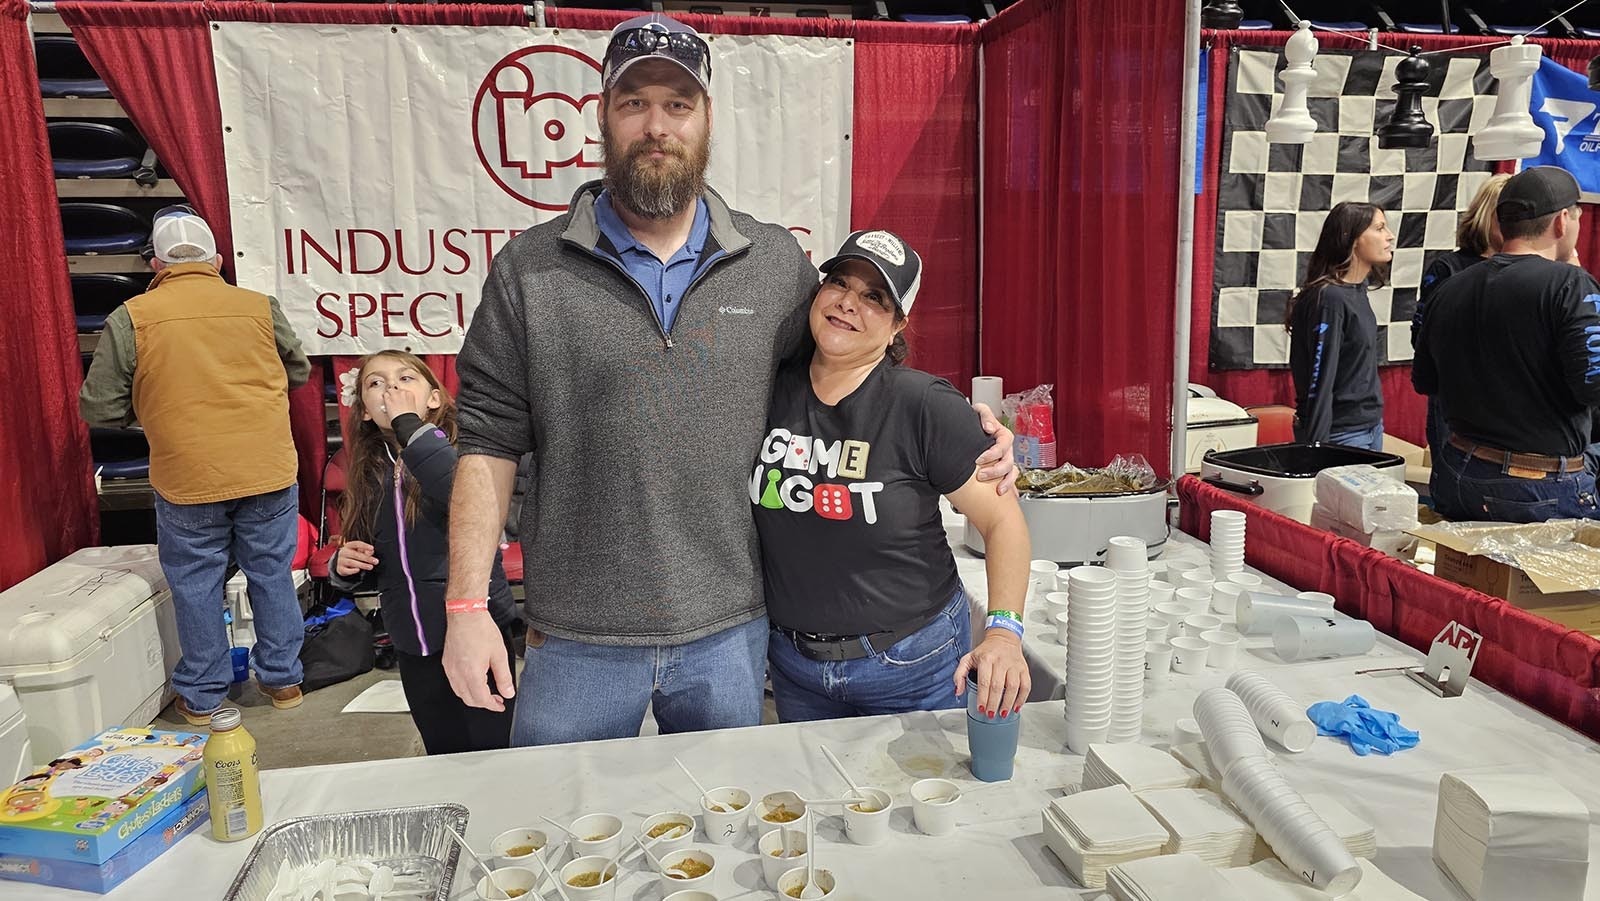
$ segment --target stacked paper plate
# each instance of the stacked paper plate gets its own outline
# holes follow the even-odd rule
[[[1195,856],[1186,853],[1148,858],[1117,865],[1107,871],[1106,887],[1117,901],[1237,901],[1239,896],[1233,887],[1216,868]]]
[[[1140,549],[1138,567],[1134,569],[1116,570],[1117,590],[1115,636],[1116,655],[1113,670],[1113,704],[1107,741],[1119,743],[1135,743],[1140,740],[1143,729],[1143,717],[1147,629],[1148,625],[1151,575],[1144,559],[1143,542],[1136,539],[1111,539],[1115,541],[1137,541]]]
[[[1170,837],[1163,850],[1167,854],[1191,854],[1212,865],[1220,867],[1236,867],[1250,865],[1255,842],[1255,829],[1216,793],[1202,789],[1165,789],[1141,792],[1136,795],[1166,828]]]
[[[1117,644],[1117,577],[1114,571],[1101,567],[1081,566],[1069,570],[1069,624],[1064,683],[1066,695],[1064,709],[1067,745],[1075,753],[1084,754],[1091,743],[1105,742],[1111,723]]]
[[[1258,862],[1250,867],[1220,870],[1220,874],[1232,887],[1233,897],[1253,901],[1328,901],[1329,896],[1311,886],[1276,860]],[[1361,877],[1358,889],[1341,897],[1341,901],[1423,901],[1422,897],[1404,888],[1377,868],[1370,860],[1360,860]]]
[[[1343,842],[1353,856],[1360,858],[1371,858],[1376,855],[1377,845],[1374,826],[1352,812],[1333,796],[1318,794],[1308,794],[1303,797]]]
[[[1086,755],[1083,773],[1083,787],[1085,791],[1120,785],[1134,792],[1173,788],[1191,788],[1200,786],[1199,774],[1185,766],[1168,753],[1141,745],[1122,745],[1096,744],[1090,746]]]
[[[1168,837],[1166,830],[1125,786],[1114,786],[1056,798],[1043,812],[1045,842],[1063,862],[1074,879],[1085,888],[1104,888],[1107,868],[1129,861],[1159,855]]]
[[[1589,846],[1589,812],[1583,802],[1548,777],[1501,772],[1445,773],[1440,784],[1432,857],[1474,899],[1516,898],[1520,901],[1553,901],[1584,898]]]
[[[1171,748],[1172,755],[1185,765],[1199,774],[1203,788],[1220,794],[1222,790],[1222,775],[1213,762],[1203,742],[1176,745]]]
[[[1240,511],[1217,510],[1212,512],[1210,537],[1211,567],[1215,580],[1226,581],[1228,576],[1244,570],[1246,531],[1246,515]]]

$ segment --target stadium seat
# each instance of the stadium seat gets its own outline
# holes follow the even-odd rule
[[[34,36],[35,59],[42,96],[50,97],[110,98],[110,90],[83,54],[75,39],[69,35],[41,34]]]
[[[127,479],[147,479],[149,475],[149,447],[143,431],[139,429],[90,428],[91,452],[94,464],[99,471],[102,480]]]
[[[148,285],[148,280],[122,274],[103,273],[99,274],[76,274],[71,277],[74,307],[79,332],[98,332],[103,330],[106,316],[119,305],[142,293]]]
[[[47,124],[54,174],[59,178],[115,178],[132,176],[139,172],[147,149],[143,141],[129,131],[106,123],[75,121],[54,121]]]
[[[133,253],[140,251],[149,240],[150,228],[144,218],[126,207],[113,204],[89,202],[63,202],[60,206],[66,251],[68,255]]]

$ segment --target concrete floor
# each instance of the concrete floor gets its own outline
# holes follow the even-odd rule
[[[247,683],[238,699],[225,702],[242,710],[245,727],[256,740],[259,765],[263,769],[308,766],[423,755],[422,741],[408,714],[339,713],[356,696],[381,680],[398,680],[398,672],[375,669],[360,677],[306,694],[300,707],[280,711],[256,690],[254,682]],[[169,705],[154,724],[159,728],[191,729]]]

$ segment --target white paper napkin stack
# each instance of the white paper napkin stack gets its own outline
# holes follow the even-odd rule
[[[1220,874],[1232,886],[1237,898],[1253,901],[1329,901],[1329,896],[1288,870],[1281,862],[1270,860],[1257,863],[1249,867],[1220,870]],[[1370,860],[1361,859],[1362,878],[1354,891],[1343,896],[1339,901],[1426,901],[1422,897],[1408,890],[1378,869]]]
[[[1166,752],[1138,744],[1091,744],[1085,758],[1083,774],[1083,789],[1090,790],[1116,785],[1122,785],[1135,792],[1158,789],[1198,787],[1201,783],[1200,775]]]
[[[1213,762],[1207,750],[1204,741],[1173,746],[1169,751],[1176,759],[1200,775],[1203,788],[1219,793],[1222,791],[1222,775]]]
[[[1125,786],[1118,785],[1079,793],[1055,799],[1043,811],[1044,837],[1048,845],[1079,884],[1087,888],[1105,888],[1107,869],[1121,863],[1159,855],[1168,838],[1167,831]]]
[[[1250,864],[1255,843],[1255,829],[1217,794],[1203,789],[1163,789],[1137,793],[1137,797],[1166,828],[1170,837],[1163,849],[1164,854],[1191,854],[1211,865],[1219,867],[1242,867]]]
[[[1516,898],[1520,901],[1569,901],[1583,898],[1587,874],[1589,842],[1589,811],[1582,801],[1547,776],[1498,772],[1447,773],[1441,778],[1433,844],[1433,859],[1474,899]]]
[[[1305,800],[1340,838],[1354,857],[1361,858],[1373,858],[1377,851],[1377,842],[1374,826],[1352,812],[1333,796],[1320,794],[1305,794]]]
[[[1116,901],[1237,901],[1237,892],[1216,868],[1193,855],[1176,854],[1147,858],[1118,865],[1108,869],[1106,887]]]

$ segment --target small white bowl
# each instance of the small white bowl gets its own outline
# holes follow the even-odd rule
[[[663,901],[718,901],[717,897],[710,891],[690,890],[675,892],[667,896]]]
[[[495,838],[491,844],[491,853],[506,866],[520,866],[531,863],[535,858],[548,861],[547,851],[549,844],[548,835],[542,830],[530,828],[518,828],[505,831]],[[523,847],[533,847],[533,851],[523,854],[514,854],[510,851]]]
[[[761,837],[758,842],[758,852],[761,858],[764,876],[768,885],[775,890],[782,875],[797,866],[802,866],[806,864],[807,835],[804,829],[789,828],[788,837],[790,850],[801,852],[789,858],[783,858],[775,855],[782,850],[784,830],[776,829]]]
[[[600,901],[611,897],[614,887],[612,883],[618,875],[618,867],[610,856],[580,856],[561,868],[558,875],[568,898],[572,901]],[[609,873],[609,877],[593,886],[579,886],[571,884],[573,879],[585,873]],[[608,864],[612,865],[609,870],[605,870]]]
[[[657,856],[662,866],[658,878],[663,895],[686,889],[708,890],[717,873],[715,858],[710,852],[698,849],[685,849]],[[695,861],[709,868],[703,875],[691,878],[676,878],[667,874],[677,865],[690,860]]]
[[[749,791],[738,787],[724,786],[711,789],[700,800],[702,820],[707,838],[715,844],[734,844],[744,833],[748,826],[750,818],[749,810],[752,798]],[[713,809],[713,804],[722,810]]]
[[[674,824],[683,827],[680,834],[675,837],[662,837],[650,845],[651,852],[659,859],[669,852],[682,848],[693,840],[695,829],[695,820],[690,814],[679,812],[663,812],[650,817],[642,822],[638,836],[642,842],[650,842],[654,837],[650,835],[651,831],[664,824]]]
[[[889,838],[890,815],[892,807],[892,797],[887,791],[869,787],[863,787],[857,801],[844,805],[845,832],[857,845],[875,845]],[[855,809],[859,805],[871,808],[866,812]]]
[[[807,810],[807,806],[797,793],[790,791],[777,791],[763,796],[751,809],[751,821],[755,827],[759,838],[785,824],[768,820],[767,815],[780,804],[787,810],[798,814],[797,818],[788,823],[800,823]]]
[[[789,893],[790,889],[797,888],[802,888],[807,885],[807,867],[801,866],[785,872],[778,882],[777,890],[780,896],[793,897]],[[824,898],[833,897],[836,887],[836,881],[831,871],[818,867],[814,873],[817,887],[822,890]]]
[[[494,888],[491,888],[488,875],[480,878],[476,885],[476,897],[482,901],[502,901],[510,894],[520,889],[522,893],[516,897],[537,897],[534,890],[540,876],[532,870],[522,867],[502,867],[494,869]],[[531,854],[525,856],[531,858]]]
[[[582,816],[572,822],[571,841],[574,857],[597,856],[609,859],[617,855],[621,848],[622,819],[616,815],[600,813]]]

